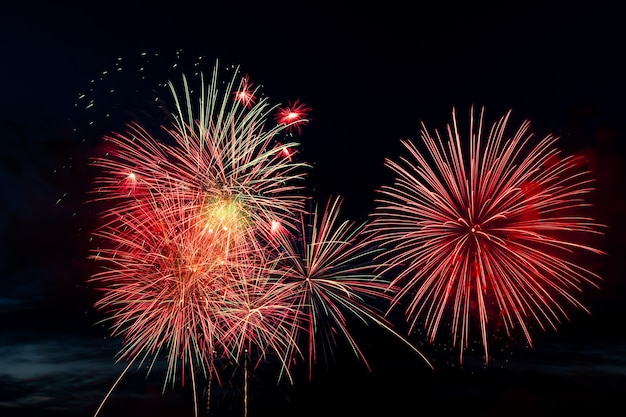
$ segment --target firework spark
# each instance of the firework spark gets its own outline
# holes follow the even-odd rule
[[[511,137],[506,128],[511,112],[500,118],[486,135],[483,124],[484,108],[476,120],[472,107],[468,138],[461,135],[454,110],[451,125],[446,126],[447,139],[436,130],[433,137],[423,123],[421,136],[425,149],[407,140],[401,142],[409,155],[397,161],[386,159],[385,164],[396,175],[393,184],[381,186],[369,227],[371,238],[386,250],[380,256],[382,274],[393,274],[392,283],[400,288],[391,305],[392,309],[406,303],[405,311],[411,330],[422,323],[432,343],[446,320],[451,324],[453,343],[460,351],[461,364],[472,332],[478,330],[484,347],[485,363],[489,360],[488,350],[489,336],[495,327],[503,327],[510,337],[514,329],[520,331],[532,347],[531,325],[555,329],[562,320],[568,318],[567,306],[586,310],[579,298],[586,285],[597,287],[602,278],[577,263],[583,253],[602,254],[588,239],[602,234],[602,225],[583,213],[591,206],[585,199],[593,189],[590,173],[580,168],[582,161],[577,156],[563,156],[555,146],[556,136],[549,135],[535,143],[526,120]]]
[[[309,121],[307,118],[311,110],[311,107],[297,100],[293,102],[289,101],[287,107],[281,107],[276,114],[275,117],[276,122],[286,126],[289,131],[296,131],[300,133],[303,126],[305,126]]]
[[[241,83],[239,90],[233,92],[235,100],[240,101],[245,107],[251,108],[255,104],[257,100],[257,96],[255,94],[255,89],[252,88],[254,84],[249,81],[249,76],[247,75],[242,78]]]

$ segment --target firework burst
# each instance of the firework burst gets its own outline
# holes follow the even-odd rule
[[[106,135],[103,152],[92,159],[97,171],[90,203],[101,205],[99,224],[93,234],[97,245],[91,256],[101,268],[89,280],[102,294],[95,306],[106,313],[112,335],[123,340],[117,359],[128,364],[102,401],[95,415],[133,364],[151,369],[159,358],[165,355],[167,367],[164,388],[190,379],[195,396],[198,374],[206,378],[209,391],[213,380],[221,384],[225,362],[244,368],[244,410],[247,415],[247,378],[249,367],[255,370],[263,362],[271,360],[279,364],[278,378],[294,382],[292,366],[300,361],[308,362],[310,377],[320,345],[327,360],[339,336],[344,338],[359,359],[369,366],[348,327],[350,318],[379,325],[399,338],[426,361],[419,351],[395,331],[384,317],[384,306],[390,301],[389,284],[373,273],[372,250],[362,240],[364,225],[339,220],[340,198],[330,200],[322,212],[308,210],[302,184],[309,166],[296,159],[298,143],[286,139],[306,125],[311,108],[297,100],[284,107],[269,104],[246,75],[241,78],[237,67],[227,82],[220,80],[217,63],[208,81],[201,71],[193,81],[183,74],[181,89],[172,82],[167,83],[172,103],[163,105],[165,122],[154,130],[135,120],[119,132]],[[196,416],[199,402],[194,398]]]
[[[384,311],[379,309],[391,299],[388,291],[389,283],[376,277],[371,259],[374,254],[362,238],[364,224],[359,225],[349,220],[340,220],[342,198],[329,199],[322,211],[316,206],[313,211],[301,217],[299,230],[295,236],[280,235],[284,255],[282,259],[283,280],[290,294],[294,295],[299,321],[299,340],[304,339],[310,378],[312,374],[312,367],[318,360],[318,347],[324,354],[323,361],[328,362],[336,344],[338,335],[344,338],[358,358],[369,368],[367,359],[349,330],[348,317],[355,318],[363,323],[379,325],[409,344],[394,331],[391,324],[384,319]],[[412,349],[428,362],[410,343]]]
[[[195,389],[195,373],[199,368],[208,379],[219,379],[213,355],[238,358],[243,350],[259,346],[265,356],[268,351],[285,358],[292,348],[293,323],[289,298],[278,286],[269,259],[276,256],[275,233],[294,226],[307,198],[300,192],[307,165],[292,158],[298,143],[278,141],[282,132],[307,119],[292,120],[290,124],[267,125],[267,121],[278,106],[270,106],[266,99],[256,100],[256,93],[247,77],[238,78],[238,70],[227,84],[220,81],[216,64],[209,83],[201,73],[197,89],[184,75],[182,91],[169,83],[175,111],[167,116],[172,121],[157,132],[151,132],[138,123],[130,123],[125,132],[107,135],[107,152],[94,158],[93,163],[101,172],[95,180],[93,203],[103,204],[100,227],[93,233],[100,243],[91,256],[104,268],[92,276],[91,283],[104,293],[96,306],[108,313],[113,335],[122,337],[125,343],[118,356],[132,365],[154,360],[165,351],[168,365],[165,384],[190,376]]]
[[[392,309],[404,304],[411,331],[417,326],[424,326],[432,343],[445,323],[451,324],[453,343],[460,351],[461,364],[472,332],[477,331],[484,347],[485,363],[489,360],[488,350],[489,336],[496,327],[504,328],[510,337],[516,329],[532,347],[531,326],[538,325],[541,329],[554,328],[563,320],[568,318],[567,307],[585,309],[579,298],[585,287],[598,285],[601,278],[578,263],[582,253],[602,254],[590,242],[592,237],[602,234],[602,226],[584,212],[590,204],[585,200],[593,189],[589,171],[580,168],[583,161],[574,156],[563,156],[555,146],[557,138],[551,135],[535,142],[527,120],[511,136],[507,131],[510,112],[498,120],[486,134],[483,123],[484,108],[476,119],[472,108],[467,138],[460,133],[454,109],[445,136],[436,131],[434,137],[422,123],[423,149],[410,141],[401,141],[408,155],[396,161],[388,159],[384,163],[396,175],[393,184],[382,186],[368,227],[371,239],[386,250],[379,256],[381,274],[393,274],[392,283],[400,288],[391,305]]]
[[[304,125],[308,124],[308,116],[311,111],[311,107],[297,100],[293,102],[289,101],[287,106],[279,108],[277,113],[275,115],[276,122],[285,126],[290,131],[295,131],[301,134],[301,130]]]

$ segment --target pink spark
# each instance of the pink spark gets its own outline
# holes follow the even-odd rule
[[[249,108],[253,106],[256,102],[257,97],[254,94],[253,86],[254,84],[249,81],[249,76],[247,75],[241,80],[241,88],[238,90],[233,92],[235,99],[240,102],[245,106]]]

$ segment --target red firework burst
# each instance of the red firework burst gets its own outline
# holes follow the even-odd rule
[[[249,109],[256,103],[257,98],[254,91],[253,86],[254,84],[249,81],[249,76],[247,75],[242,78],[241,83],[239,90],[233,92],[234,98],[235,100],[240,102]]]
[[[174,85],[170,85],[176,109],[172,124],[152,133],[137,123],[129,124],[125,133],[107,135],[108,152],[94,158],[93,163],[101,172],[94,182],[95,201],[104,204],[99,227],[94,234],[102,245],[93,250],[93,257],[104,269],[92,276],[91,281],[103,294],[96,306],[108,313],[113,336],[121,336],[125,342],[118,357],[129,362],[124,374],[132,364],[155,359],[163,352],[167,357],[166,384],[189,375],[195,388],[195,373],[199,370],[210,379],[220,379],[213,355],[238,359],[243,351],[260,346],[264,356],[271,352],[285,364],[293,349],[291,338],[295,317],[288,294],[280,289],[273,267],[277,251],[275,234],[283,228],[294,227],[307,199],[300,194],[307,164],[293,161],[291,149],[298,144],[278,142],[275,137],[288,128],[285,124],[266,129],[268,106],[265,100],[242,107],[233,91],[238,72],[221,92],[217,64],[210,82],[206,85],[201,75],[198,104],[193,103],[189,81],[183,76],[182,102]]]
[[[292,380],[290,373],[291,360],[297,352],[297,346],[294,334],[302,322],[297,316],[296,297],[281,281],[282,274],[276,267],[277,261],[272,252],[270,260],[263,257],[267,254],[261,252],[253,256],[248,255],[236,270],[239,274],[239,282],[227,299],[224,307],[220,312],[227,320],[224,334],[221,340],[224,347],[230,356],[236,360],[243,358],[252,361],[253,368],[259,367],[260,363],[269,358],[278,358],[280,364],[279,381],[284,373]]]
[[[287,106],[279,108],[275,116],[276,122],[287,127],[288,131],[292,131],[294,130],[300,133],[303,126],[309,123],[307,117],[311,110],[311,107],[297,100],[293,102],[289,101]]]
[[[405,313],[412,329],[422,322],[432,343],[446,320],[452,325],[453,344],[459,348],[461,364],[472,331],[478,330],[488,363],[488,337],[495,327],[504,327],[510,337],[514,328],[520,331],[532,347],[531,325],[554,329],[561,320],[567,318],[566,305],[586,309],[578,298],[586,285],[597,286],[601,278],[576,262],[581,253],[602,254],[586,238],[602,234],[602,226],[584,212],[590,204],[585,199],[593,189],[589,171],[581,170],[579,158],[564,156],[554,145],[558,138],[549,135],[534,143],[526,120],[511,137],[506,130],[510,112],[495,122],[486,136],[483,124],[484,108],[476,120],[472,108],[468,137],[460,135],[454,109],[451,124],[446,127],[447,139],[436,130],[433,137],[422,123],[423,150],[411,141],[401,141],[409,155],[397,161],[386,159],[385,164],[396,176],[393,184],[381,187],[369,228],[370,237],[385,249],[380,259],[386,259],[380,273],[393,275],[392,283],[400,288],[390,308],[395,308],[406,302]]]
[[[291,366],[301,358],[314,365],[318,343],[330,354],[338,331],[353,349],[358,359],[366,360],[348,329],[348,316],[384,327],[422,355],[384,319],[384,310],[368,304],[376,299],[389,302],[388,282],[375,278],[369,252],[361,241],[363,228],[347,221],[338,223],[340,199],[329,202],[322,214],[308,212],[300,183],[309,165],[294,160],[297,143],[286,143],[276,137],[293,129],[300,130],[310,109],[297,101],[279,112],[276,126],[267,128],[268,100],[253,101],[247,76],[238,81],[236,70],[231,81],[225,84],[219,81],[217,64],[208,84],[201,73],[199,87],[194,86],[183,76],[181,92],[170,82],[175,111],[167,118],[173,121],[155,132],[136,122],[128,124],[124,132],[106,135],[107,151],[92,160],[100,172],[94,182],[94,201],[104,205],[94,236],[100,245],[91,254],[102,268],[89,281],[103,293],[96,306],[105,312],[113,334],[124,339],[118,358],[129,363],[98,408],[96,416],[124,374],[134,364],[153,363],[163,353],[167,362],[165,384],[190,378],[195,396],[198,371],[210,381],[222,381],[220,364],[225,360],[243,365],[244,372],[270,358],[280,363],[279,379],[285,375],[293,382]],[[308,356],[302,353],[300,342],[307,344]],[[200,94],[196,104],[192,92]],[[193,404],[198,415],[197,398]]]

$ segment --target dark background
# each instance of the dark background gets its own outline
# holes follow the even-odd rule
[[[598,183],[593,198],[598,219],[609,226],[601,247],[608,253],[595,265],[604,279],[600,290],[589,289],[582,297],[591,314],[574,311],[558,331],[534,332],[534,346],[504,340],[495,350],[488,366],[481,362],[480,344],[462,368],[455,353],[445,344],[427,344],[416,335],[414,340],[435,365],[434,371],[387,334],[374,329],[355,329],[371,362],[372,372],[339,348],[335,363],[319,370],[311,382],[300,379],[296,385],[275,387],[271,371],[260,369],[253,382],[249,415],[419,415],[430,412],[488,416],[555,415],[578,412],[617,416],[626,412],[626,361],[624,257],[624,122],[626,89],[624,47],[626,32],[619,6],[601,3],[533,5],[526,2],[456,4],[452,2],[386,2],[348,6],[315,2],[269,3],[159,2],[63,2],[25,1],[0,8],[1,91],[0,96],[0,236],[0,416],[91,416],[123,368],[113,360],[120,341],[110,338],[92,308],[95,298],[86,283],[92,265],[86,260],[94,215],[84,203],[91,178],[86,163],[105,131],[141,107],[134,90],[148,88],[178,73],[167,68],[182,49],[184,57],[206,56],[206,62],[240,65],[274,102],[299,99],[313,107],[310,124],[303,130],[301,157],[314,165],[309,180],[312,195],[320,199],[339,194],[345,197],[344,215],[364,221],[373,206],[374,190],[389,179],[382,160],[400,153],[399,138],[419,139],[420,120],[432,128],[444,128],[454,107],[466,118],[471,105],[486,106],[486,119],[490,123],[512,108],[512,126],[530,118],[536,136],[555,133],[564,151],[586,154]],[[143,370],[129,373],[105,405],[101,416],[193,416],[189,386],[161,392],[162,368],[148,376]],[[228,386],[215,390],[210,416],[241,415],[241,387],[236,376]],[[86,110],[85,101],[94,98],[94,107]],[[122,57],[123,74],[115,73]],[[145,66],[146,79],[137,76]]]

